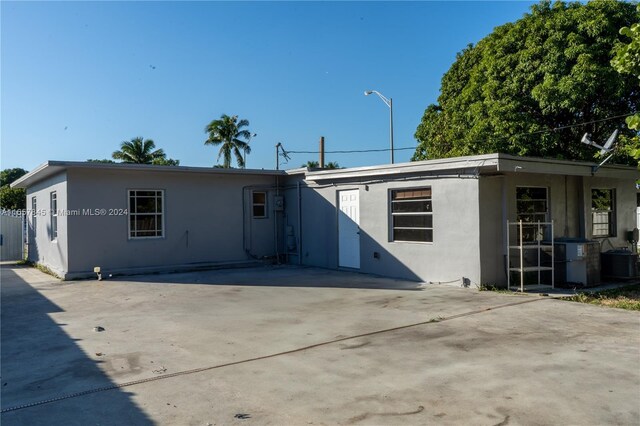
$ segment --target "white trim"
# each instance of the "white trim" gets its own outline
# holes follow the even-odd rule
[[[264,190],[251,190],[251,215],[252,219],[264,219],[268,218],[268,191]],[[253,195],[258,193],[264,194],[264,203],[256,203]],[[264,214],[262,216],[258,216],[254,214],[254,208],[257,206],[263,206],[264,210]]]
[[[57,242],[58,232],[58,204],[57,191],[56,190],[49,192],[50,209],[49,207],[50,215],[50,224],[51,228],[50,239],[51,242]],[[54,198],[55,200],[55,209],[54,206]]]
[[[431,185],[423,185],[419,186],[394,188],[388,188],[388,242],[393,243],[408,243],[433,244],[434,239],[433,188]],[[395,229],[401,229],[420,230],[431,231],[431,241],[413,240],[409,240],[395,239]],[[424,217],[431,216],[431,227],[423,227],[415,226],[411,227],[403,226],[394,227],[394,217],[406,217],[409,216]],[[431,202],[431,212],[393,212],[393,207],[394,203],[399,204],[413,202],[420,202],[422,201]],[[394,192],[410,191],[427,190],[432,194],[427,198],[393,200],[393,196]]]
[[[132,188],[127,190],[127,212],[128,210],[127,219],[127,240],[134,240],[162,239],[166,238],[165,218],[166,214],[166,202],[165,191],[164,189],[150,188]],[[145,236],[132,236],[131,222],[132,216],[137,216],[139,215],[156,216],[155,230],[156,234],[160,231],[161,235]],[[131,207],[131,200],[132,192],[146,192],[153,192],[157,193],[153,197],[149,196],[143,198],[154,198],[156,201],[156,208],[155,213],[134,213]],[[158,192],[160,192],[161,208],[159,213],[157,207]],[[160,216],[160,228],[158,228],[158,223],[157,216]],[[134,198],[138,199],[138,196],[134,194]],[[140,232],[136,230],[135,233]]]

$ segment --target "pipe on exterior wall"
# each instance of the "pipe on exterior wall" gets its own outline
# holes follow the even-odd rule
[[[509,269],[508,260],[508,253],[509,247],[507,223],[508,219],[507,186],[507,182],[504,176],[501,176],[501,202],[502,224],[503,224],[502,231],[503,250],[502,251],[505,276],[508,280]]]
[[[297,188],[298,220],[298,245],[297,243],[298,249],[298,265],[302,265],[302,214],[301,205],[302,207],[301,198],[301,186],[299,180],[297,183]]]
[[[564,229],[563,236],[568,237],[569,235],[568,213],[568,177],[566,174],[564,177],[564,188],[565,192],[564,207]]]
[[[273,210],[274,226],[274,243],[275,247],[276,259],[277,264],[280,264],[280,257],[278,243],[278,213],[275,209],[275,206],[272,206]],[[275,177],[276,196],[279,196],[279,183],[278,176]]]
[[[578,201],[579,205],[578,212],[579,234],[579,238],[586,238],[586,216],[585,193],[584,189],[585,183],[585,179],[581,176],[579,181],[578,196]]]

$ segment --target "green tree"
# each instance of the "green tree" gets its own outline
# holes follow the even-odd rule
[[[585,132],[591,132],[595,141],[604,141],[623,120],[597,121],[637,111],[640,104],[640,92],[636,78],[618,73],[611,67],[610,60],[619,37],[617,29],[631,24],[639,15],[633,4],[612,0],[601,0],[585,3],[543,2],[534,6],[522,19],[496,28],[476,45],[470,45],[458,54],[455,62],[443,77],[438,102],[427,107],[415,135],[420,143],[412,159],[417,160],[498,152],[530,156],[593,160],[595,150],[586,149],[579,141]],[[562,127],[587,122],[595,123],[577,127]],[[618,162],[631,162],[628,157],[618,156]],[[622,135],[630,136],[628,128]]]
[[[318,161],[307,161],[307,163],[301,165],[301,167],[314,168],[319,168],[320,166]],[[326,164],[325,165],[324,169],[339,169],[340,167],[338,163],[336,162],[330,162]]]
[[[100,163],[113,164],[117,163],[115,161],[107,159],[88,159],[87,162],[94,163]]]
[[[629,43],[621,43],[616,46],[615,55],[611,62],[614,68],[622,74],[629,74],[636,78],[640,79],[640,22],[637,22],[629,27],[624,27],[620,29],[619,33],[631,40]],[[622,148],[631,156],[636,160],[640,162],[640,138],[637,133],[634,137],[630,138],[623,143]],[[638,113],[626,118],[627,126],[631,129],[638,131],[640,130],[640,114]],[[637,5],[637,11],[640,15],[640,5]],[[640,169],[640,164],[637,165]]]
[[[156,165],[173,166],[179,166],[181,161],[177,160],[168,158],[158,158],[153,160],[152,159],[152,164]]]
[[[11,188],[10,184],[21,177],[28,173],[26,170],[19,168],[13,168],[11,169],[5,169],[0,172],[0,208],[12,210],[22,209],[26,209],[26,190],[19,188]]]
[[[238,116],[229,116],[223,113],[220,118],[212,121],[205,127],[205,131],[208,135],[208,139],[205,141],[205,145],[212,145],[214,146],[221,145],[218,155],[218,160],[223,156],[223,168],[231,168],[232,153],[235,157],[238,167],[243,168],[245,163],[244,162],[243,153],[249,154],[251,150],[249,144],[251,137],[250,131],[245,128],[249,126],[249,121],[245,119],[238,120]]]
[[[120,160],[124,163],[147,164],[152,164],[153,160],[163,159],[167,156],[162,149],[155,149],[155,143],[149,139],[144,139],[141,137],[137,137],[121,143],[120,150],[112,153],[112,158],[116,160]]]
[[[21,168],[12,168],[10,169],[5,169],[0,172],[0,187],[3,186],[8,185],[12,183],[16,180],[28,173],[27,171]]]

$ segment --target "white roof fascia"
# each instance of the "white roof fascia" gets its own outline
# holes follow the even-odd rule
[[[166,166],[142,164],[106,163],[81,162],[69,161],[47,161],[29,173],[18,179],[11,184],[11,187],[26,188],[36,182],[47,178],[68,169],[109,170],[136,171],[182,173],[198,173],[228,175],[251,175],[274,176],[284,176],[286,172],[279,170],[237,169],[231,169],[204,167],[176,166]]]
[[[352,179],[366,177],[378,177],[402,174],[414,174],[457,171],[467,173],[473,173],[479,171],[479,169],[496,169],[498,162],[498,154],[488,154],[484,155],[465,157],[460,157],[393,164],[378,166],[371,166],[345,169],[339,169],[316,171],[307,173],[306,179],[312,181],[332,180],[343,179]]]

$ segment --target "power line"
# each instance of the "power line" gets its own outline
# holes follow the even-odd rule
[[[329,151],[325,151],[326,154],[343,153],[353,153],[374,152],[378,152],[391,151],[390,147],[385,149],[378,149],[356,150],[347,150]],[[315,154],[321,151],[286,151],[287,153],[300,154]],[[405,147],[401,148],[394,148],[394,151],[407,150],[414,150],[418,147]]]
[[[570,128],[580,127],[583,126],[627,117],[636,114],[634,113],[627,113],[624,114],[586,122],[568,125],[526,133],[522,133],[513,135],[497,136],[495,137],[498,139],[512,138],[524,136],[528,136],[553,132]],[[382,149],[347,150],[325,151],[326,154],[341,154],[358,153],[381,152],[391,151],[390,147]],[[285,152],[292,154],[317,154],[321,151],[297,151],[293,150]],[[405,147],[401,148],[394,148],[394,151],[413,150],[417,149],[419,147]],[[487,142],[487,140],[481,141],[472,141],[475,143],[480,143]]]
[[[591,121],[581,123],[557,127],[533,132],[517,134],[513,135],[505,136],[500,137],[503,138],[516,137],[523,136],[527,136],[532,135],[552,132],[565,129],[579,127],[600,122],[608,121],[621,118],[624,118],[636,114],[634,113],[628,113],[620,115]]]

